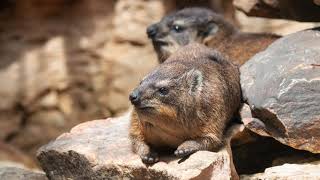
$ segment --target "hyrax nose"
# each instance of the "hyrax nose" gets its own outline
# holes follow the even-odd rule
[[[129,99],[133,105],[138,105],[140,102],[140,98],[138,93],[136,90],[134,91],[129,95]]]
[[[153,25],[150,25],[147,29],[147,31],[146,31],[149,38],[151,38],[155,37],[155,36],[157,33],[157,27],[154,23]]]

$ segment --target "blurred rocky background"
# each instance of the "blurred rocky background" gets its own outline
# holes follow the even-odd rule
[[[1,0],[0,5],[0,140],[0,161],[21,163],[28,167],[33,168],[37,167],[33,157],[38,148],[79,123],[90,120],[120,115],[129,108],[128,94],[145,74],[157,65],[156,55],[145,33],[146,27],[172,11],[191,6],[204,6],[224,15],[231,22],[244,31],[251,32],[269,32],[284,35],[316,26],[320,16],[310,16],[320,1],[303,1],[302,5],[297,1],[284,1],[280,4],[275,1],[252,0],[248,1],[238,0],[189,0],[182,1],[155,0]],[[305,7],[304,13],[293,11],[298,7]],[[263,17],[268,18],[249,17],[245,14]],[[298,22],[293,20],[304,21],[310,22]]]

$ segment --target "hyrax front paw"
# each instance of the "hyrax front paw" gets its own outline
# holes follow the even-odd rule
[[[143,163],[148,164],[153,164],[159,161],[159,157],[157,153],[153,152],[149,152],[151,153],[145,154],[140,156],[142,160]]]
[[[195,141],[186,141],[180,145],[174,153],[176,156],[180,157],[184,157],[194,153],[195,152],[199,150],[199,146],[197,142]]]

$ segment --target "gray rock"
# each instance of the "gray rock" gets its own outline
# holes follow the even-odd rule
[[[277,40],[264,51],[256,55],[240,68],[241,72],[241,85],[245,102],[249,104],[253,118],[247,118],[246,127],[261,135],[273,137],[282,143],[298,149],[305,150],[315,153],[320,153],[320,33],[319,29],[313,29],[292,34]]]
[[[3,180],[47,180],[47,179],[46,175],[42,172],[33,171],[25,169],[18,167],[4,167],[0,166],[0,179]]]
[[[199,151],[186,159],[178,159],[173,156],[160,156],[160,162],[150,166],[143,164],[139,156],[135,154],[131,151],[131,144],[128,137],[129,115],[118,118],[112,118],[104,120],[97,120],[81,124],[72,129],[69,133],[63,134],[54,141],[43,147],[38,152],[37,157],[42,167],[50,179],[102,179],[196,179],[239,179],[232,162],[232,157],[230,157],[230,145],[218,152]]]

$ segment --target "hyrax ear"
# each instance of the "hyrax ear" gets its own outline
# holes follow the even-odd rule
[[[203,35],[203,42],[205,45],[209,45],[208,44],[213,38],[218,31],[219,30],[219,26],[215,23],[214,22],[210,22],[206,25]]]
[[[203,82],[203,76],[201,71],[194,69],[192,69],[187,72],[186,71],[186,76],[185,76],[187,84],[189,88],[189,92],[190,94],[193,93],[197,92],[201,89]]]

